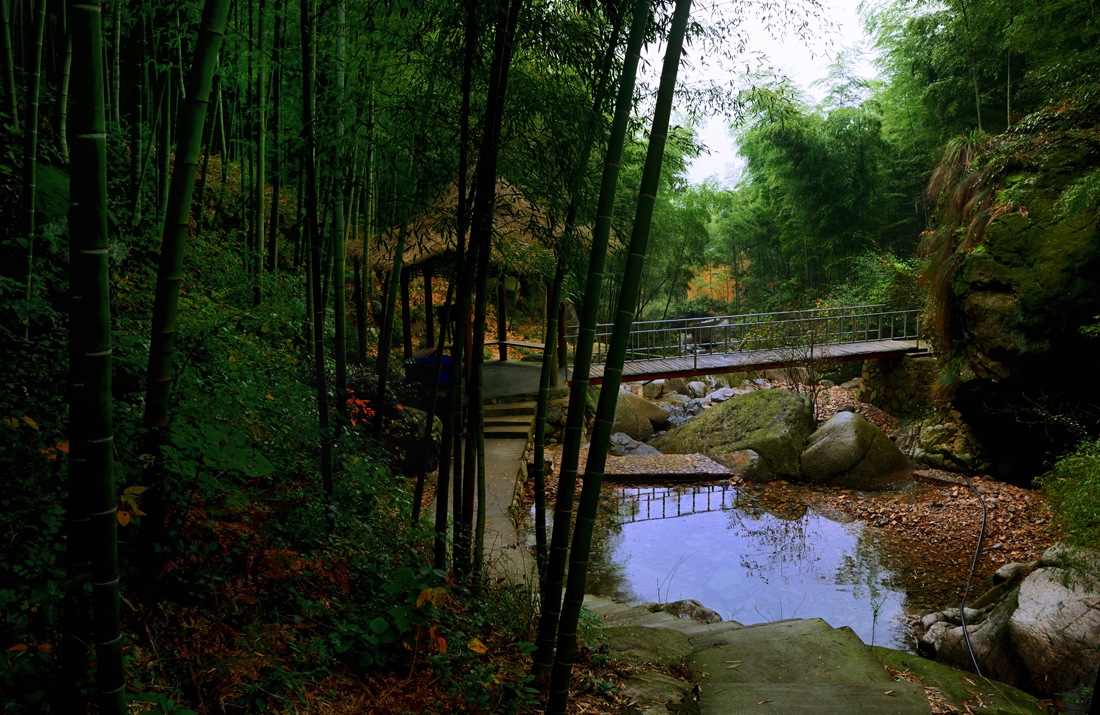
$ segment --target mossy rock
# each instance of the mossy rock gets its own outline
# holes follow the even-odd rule
[[[983,715],[1017,715],[1021,713],[1044,712],[1037,704],[1036,698],[1010,685],[982,678],[972,673],[961,671],[922,657],[876,645],[871,651],[883,664],[897,670],[906,671],[920,679],[924,686],[937,688],[947,702],[957,709]]]
[[[615,654],[624,655],[641,662],[674,665],[682,663],[684,658],[695,650],[685,634],[666,628],[654,628],[642,626],[605,627],[602,632],[609,650]]]
[[[736,396],[707,410],[655,439],[649,444],[665,454],[684,454],[701,453],[720,463],[745,450],[751,450],[763,458],[770,476],[776,478],[795,479],[800,475],[799,457],[805,442],[815,427],[812,409],[806,397],[788,390],[775,389],[755,391]]]

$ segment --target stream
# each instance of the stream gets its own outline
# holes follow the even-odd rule
[[[929,604],[904,576],[919,555],[898,535],[856,522],[842,522],[801,504],[797,487],[789,490],[789,499],[764,501],[754,492],[722,483],[667,486],[605,486],[593,541],[586,591],[621,601],[668,602],[693,598],[728,619],[749,625],[783,619],[820,617],[834,627],[849,626],[866,642],[913,652],[913,642],[905,630],[905,615]]]

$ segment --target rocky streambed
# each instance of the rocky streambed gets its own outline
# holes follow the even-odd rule
[[[768,459],[765,478],[757,482],[727,455],[738,450],[735,438],[709,445],[708,453],[662,454],[645,443],[619,434],[606,466],[607,480],[593,567],[592,590],[626,598],[696,597],[676,586],[699,581],[726,583],[727,616],[752,623],[744,608],[760,609],[759,621],[791,616],[774,607],[795,608],[799,617],[821,615],[813,601],[827,604],[862,586],[865,592],[847,607],[853,619],[879,627],[879,641],[966,668],[957,604],[963,593],[982,522],[982,504],[960,475],[936,469],[908,469],[908,477],[862,489],[829,479],[807,484],[801,474],[777,474]],[[984,478],[970,478],[985,503],[984,533],[971,588],[970,630],[980,643],[979,665],[1002,679],[1043,694],[1084,684],[1096,644],[1083,636],[1068,644],[1052,636],[1067,624],[1037,628],[1047,640],[1012,635],[1039,610],[1050,624],[1061,611],[1100,634],[1100,596],[1087,596],[1081,584],[1054,588],[1057,565],[1048,549],[1057,539],[1040,493]],[[882,411],[854,400],[849,389],[831,387],[818,392],[818,418],[845,412],[860,416],[890,438],[898,422]],[[789,590],[795,600],[736,602],[738,592],[753,587],[744,574],[754,571],[778,591]],[[656,504],[663,510],[660,518],[673,525],[627,555],[644,504],[648,521]],[[742,391],[720,386],[703,397],[673,398],[674,405],[692,405],[703,416]],[[757,533],[757,544],[709,548],[702,542],[719,542],[735,530]],[[821,595],[797,584],[801,578],[827,582],[838,593]],[[703,564],[661,558],[680,551],[706,553]],[[697,511],[725,515],[700,531]],[[761,570],[760,556],[768,551],[777,571]],[[668,441],[656,428],[646,441],[659,447]],[[546,485],[551,504],[557,489],[553,474]],[[649,567],[638,569],[614,562],[624,558]],[[1022,598],[1029,605],[1010,628]],[[706,499],[721,502],[717,508],[695,506]],[[743,574],[730,580],[719,575],[736,570]],[[721,607],[723,598],[698,599]],[[550,449],[558,464],[560,447]],[[1035,593],[1048,594],[1040,606]],[[581,449],[582,475],[587,450]],[[1064,675],[1051,679],[1056,668]]]

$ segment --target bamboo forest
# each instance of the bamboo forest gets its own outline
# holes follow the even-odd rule
[[[461,0],[149,0],[0,0],[0,611],[0,704],[3,714],[430,713],[754,713],[767,702],[783,713],[1098,713],[1100,498],[1100,16],[1091,0],[837,0],[854,15],[844,36],[830,0]],[[783,47],[815,47],[816,82],[792,75]],[[701,179],[698,167],[723,151],[732,162]]]

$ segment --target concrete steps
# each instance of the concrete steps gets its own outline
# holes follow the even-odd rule
[[[833,628],[820,618],[790,620],[747,626],[732,621],[709,624],[679,618],[663,612],[652,613],[646,607],[621,604],[602,597],[586,596],[584,603],[612,633],[619,633],[623,627],[641,627],[628,633],[641,634],[648,628],[673,630],[687,637],[693,651],[685,659],[696,676],[700,715],[916,715],[928,715],[932,712],[923,688],[917,683],[895,682],[883,666],[850,628]]]
[[[537,403],[533,401],[490,404],[484,405],[484,411],[486,418],[493,416],[506,416],[527,415],[534,416],[536,411]]]
[[[515,440],[526,440],[530,439],[534,421],[536,402],[515,402],[511,403],[488,404],[484,405],[485,435],[486,440],[502,439]]]

